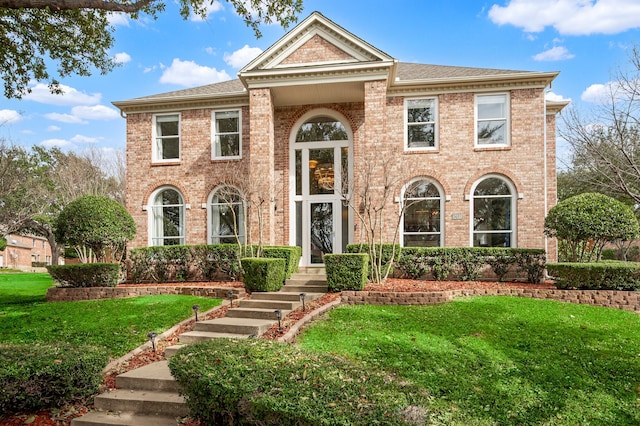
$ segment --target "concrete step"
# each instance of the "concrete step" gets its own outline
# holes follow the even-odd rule
[[[251,294],[251,300],[260,300],[283,301],[291,301],[295,302],[300,300],[300,295],[295,293],[279,292],[255,292]]]
[[[191,332],[182,333],[179,337],[180,343],[184,345],[217,338],[233,338],[242,339],[247,338],[251,336],[251,334],[243,334],[231,333],[217,332],[195,331],[189,331]]]
[[[315,267],[311,266],[313,267],[299,267],[297,272],[291,275],[322,275],[326,275],[326,269],[323,267]]]
[[[200,331],[222,333],[227,333],[253,335],[258,336],[262,334],[273,325],[273,321],[269,320],[265,320],[244,318],[232,318],[225,317],[212,320],[197,322],[194,326],[194,331]]]
[[[260,300],[250,300],[241,300],[239,304],[239,308],[260,308],[276,310],[276,309],[285,310],[294,310],[301,306],[301,302],[298,300],[297,302],[291,301],[282,301]]]
[[[284,285],[279,292],[283,293],[298,293],[296,294],[305,293],[328,293],[328,287],[326,282],[323,284],[310,284],[306,283],[302,284],[293,283]]]
[[[180,392],[180,387],[171,374],[167,361],[158,361],[125,373],[121,374],[116,377],[116,387],[121,389],[159,391],[168,392]]]
[[[326,276],[317,274],[293,274],[292,277],[285,280],[285,283],[298,282],[309,282],[326,283]]]
[[[140,414],[166,416],[175,416],[181,417],[189,415],[189,410],[183,397],[176,393],[172,392],[165,392],[141,390],[117,389],[96,396],[94,400],[94,406],[98,409],[113,411],[133,412]]]
[[[174,356],[178,351],[179,350],[184,347],[188,345],[186,344],[181,343],[171,346],[165,348],[164,356],[168,359]]]
[[[70,426],[110,426],[114,425],[135,426],[176,426],[182,424],[176,416],[156,416],[140,414],[136,414],[131,412],[116,412],[94,411],[86,414],[81,417],[73,419]]]
[[[227,318],[246,318],[261,319],[268,320],[277,321],[277,317],[274,309],[256,308],[235,308],[227,311]],[[282,317],[286,316],[291,311],[287,310],[281,310]]]

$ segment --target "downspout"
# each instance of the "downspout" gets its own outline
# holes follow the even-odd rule
[[[551,91],[551,84],[543,90],[543,137],[544,141],[543,145],[544,183],[544,216],[546,217],[548,210],[549,203],[548,200],[549,193],[548,192],[548,161],[547,154],[548,150],[547,131],[547,99],[546,95]],[[544,245],[545,253],[548,253],[549,244],[548,243],[548,238],[545,234],[544,241]]]

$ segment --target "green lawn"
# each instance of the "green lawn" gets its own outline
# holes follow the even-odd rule
[[[303,348],[346,356],[394,373],[426,390],[433,397],[430,415],[434,424],[489,425],[640,425],[640,315],[612,309],[520,298],[500,297],[461,298],[451,303],[428,307],[394,306],[344,306],[331,311],[326,319],[314,323],[298,340]]]
[[[114,358],[119,357],[147,341],[147,333],[153,331],[159,334],[181,321],[193,315],[192,306],[197,303],[205,311],[220,304],[221,300],[201,297],[170,295],[137,297],[137,298],[68,302],[45,302],[46,289],[54,285],[48,274],[20,273],[0,274],[0,343],[24,344],[66,342],[74,344],[88,344],[102,347]]]

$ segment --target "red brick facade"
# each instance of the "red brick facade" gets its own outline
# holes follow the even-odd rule
[[[446,77],[451,67],[417,68],[426,74],[415,76],[413,65],[406,67],[344,31],[343,37],[351,39],[351,44],[336,46],[327,35],[344,30],[318,14],[314,14],[240,72],[240,81],[231,82],[242,89],[219,93],[215,85],[202,87],[199,96],[182,97],[181,92],[116,103],[127,115],[127,206],[139,229],[131,247],[149,246],[150,196],[161,187],[173,187],[183,195],[186,207],[184,220],[185,244],[207,244],[207,200],[212,190],[221,184],[232,184],[242,189],[250,200],[247,222],[255,242],[260,228],[264,244],[293,245],[295,179],[293,175],[291,141],[297,131],[296,124],[300,118],[313,111],[339,117],[352,136],[350,143],[355,194],[364,187],[362,170],[371,170],[370,183],[373,193],[381,194],[389,182],[395,183],[385,207],[389,213],[384,238],[387,242],[393,239],[403,186],[415,178],[428,178],[440,185],[445,199],[443,211],[443,246],[471,246],[472,188],[485,175],[496,175],[509,181],[515,189],[515,246],[547,249],[550,261],[555,260],[555,243],[544,238],[543,225],[545,214],[556,202],[555,116],[564,105],[545,102],[545,89],[557,74],[458,69],[469,78]],[[475,116],[476,94],[507,94],[509,101],[509,145],[479,148],[475,145],[476,123]],[[437,103],[437,149],[417,151],[405,149],[406,121],[405,98],[435,98]],[[212,161],[212,112],[241,108],[242,154],[240,159]],[[154,113],[180,113],[180,161],[154,163],[152,159]],[[360,237],[358,219],[352,219],[354,229],[348,229],[349,241],[356,242]],[[262,228],[258,223],[258,207],[261,213]]]

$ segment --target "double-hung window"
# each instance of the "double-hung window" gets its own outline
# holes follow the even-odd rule
[[[240,110],[232,110],[228,111],[213,111],[213,136],[212,159],[236,159],[241,158],[241,114]]]
[[[437,134],[437,102],[436,98],[423,98],[419,99],[405,99],[405,123],[406,127],[405,138],[405,149],[410,150],[436,149],[438,145]]]
[[[154,115],[154,127],[155,131],[154,138],[155,140],[153,152],[153,162],[175,161],[180,159],[180,114],[167,114],[165,115]]]
[[[507,94],[492,94],[490,95],[476,95],[476,146],[482,147],[493,146],[506,146],[510,145],[509,114],[510,116],[509,97]]]

